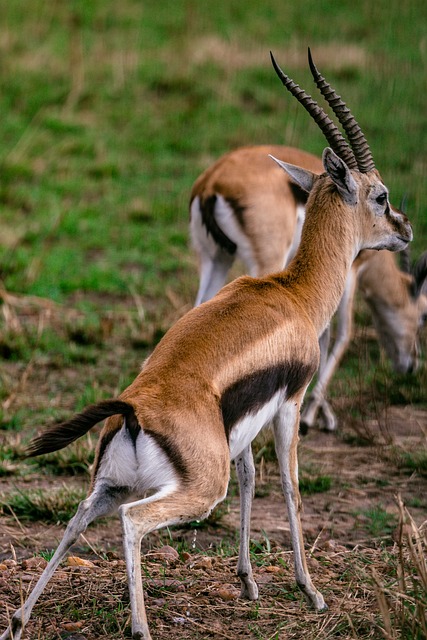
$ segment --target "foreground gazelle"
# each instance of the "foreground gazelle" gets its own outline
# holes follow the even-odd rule
[[[272,421],[290,527],[297,583],[316,610],[325,609],[324,599],[312,583],[306,564],[300,516],[297,453],[300,404],[319,362],[318,336],[324,331],[341,298],[352,262],[362,248],[402,250],[413,237],[407,217],[390,209],[387,190],[375,168],[369,148],[357,123],[347,109],[343,114],[349,118],[351,148],[323,110],[278,68],[273,58],[275,69],[287,89],[302,103],[324,133],[331,147],[323,151],[324,172],[322,176],[282,162],[282,166],[308,195],[305,223],[298,252],[287,269],[264,278],[241,277],[226,287],[213,299],[189,312],[168,331],[144,365],[134,382],[116,399],[99,402],[68,421],[41,434],[30,446],[30,456],[60,449],[87,432],[96,423],[108,417],[99,440],[89,495],[79,506],[58,547],[25,604],[14,615],[0,640],[20,639],[22,627],[54,571],[76,539],[95,518],[119,511],[122,523],[132,617],[132,638],[150,639],[143,597],[140,548],[142,536],[159,528],[205,517],[226,494],[231,460],[236,461],[241,497],[241,536],[238,569],[244,598],[257,599],[258,592],[249,561],[249,523],[254,481],[251,441],[264,426]]]
[[[293,184],[291,178],[269,159],[269,155],[320,174],[324,171],[321,158],[293,147],[274,145],[261,145],[238,148],[222,156],[199,176],[193,186],[190,199],[190,232],[193,245],[199,258],[200,280],[196,301],[197,305],[213,297],[225,283],[229,271],[236,258],[240,259],[251,276],[263,276],[280,270],[291,260],[299,243],[304,219],[307,194]],[[328,352],[328,334],[320,341],[321,357],[317,381],[311,394],[306,398],[301,417],[301,430],[313,426],[320,408],[325,428],[330,431],[336,428],[337,422],[335,415],[325,397],[328,386],[351,340],[354,301],[357,283],[370,308],[379,339],[391,361],[394,371],[401,373],[411,372],[417,368],[419,331],[427,311],[427,296],[421,292],[427,274],[427,252],[421,256],[412,271],[399,269],[394,254],[386,251],[363,250],[352,266],[336,316],[336,336],[332,349]]]

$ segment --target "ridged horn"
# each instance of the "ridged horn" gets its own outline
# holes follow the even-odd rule
[[[351,147],[354,153],[359,171],[364,174],[376,168],[375,164],[367,141],[359,125],[349,109],[345,104],[341,98],[320,73],[313,61],[309,47],[308,54],[309,66],[315,82],[320,91],[333,110],[347,135]]]
[[[351,169],[358,169],[358,164],[351,148],[335,124],[313,98],[309,95],[284,73],[277,63],[271,51],[270,53],[271,60],[276,73],[283,84],[290,92],[304,107],[319,127],[333,150],[347,165]]]

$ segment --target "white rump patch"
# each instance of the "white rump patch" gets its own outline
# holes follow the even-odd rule
[[[257,274],[258,266],[255,259],[252,246],[247,236],[238,222],[234,210],[221,194],[216,193],[217,199],[215,205],[215,219],[218,225],[225,235],[237,245],[236,257],[242,260],[246,266],[248,274],[255,277]],[[207,254],[212,260],[216,257],[218,250],[218,246],[210,234],[207,234],[206,229],[202,222],[199,197],[195,197],[191,206],[191,217],[190,226],[193,245],[200,255]]]
[[[129,487],[132,492],[139,494],[154,491],[160,491],[165,495],[175,489],[178,485],[178,477],[174,467],[166,454],[150,435],[146,434],[142,428],[137,438],[135,446],[124,425],[112,439],[102,458],[97,475],[97,481],[104,478],[117,486]]]

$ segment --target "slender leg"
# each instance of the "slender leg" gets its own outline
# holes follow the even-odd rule
[[[186,490],[179,489],[165,497],[158,497],[156,494],[145,499],[122,505],[119,510],[123,529],[123,539],[132,616],[132,640],[151,640],[144,603],[141,567],[141,540],[147,534],[159,528],[206,517],[218,501],[224,498],[225,493],[221,490],[221,495],[217,495],[217,499],[212,500],[212,495],[204,499],[197,494],[192,494],[187,485]]]
[[[200,280],[198,292],[196,297],[195,306],[212,298],[224,285],[229,271],[234,261],[234,257],[225,251],[218,249],[216,255],[213,257],[206,255],[201,256],[200,265]]]
[[[240,539],[239,556],[237,568],[237,573],[241,581],[241,597],[251,600],[256,600],[258,597],[258,588],[254,580],[249,554],[251,509],[254,494],[255,482],[255,470],[251,445],[249,445],[235,461],[240,491]]]
[[[352,330],[353,304],[357,280],[356,271],[353,267],[348,276],[344,293],[337,311],[336,338],[332,349],[327,358],[329,339],[327,335],[323,334],[319,341],[321,352],[321,360],[317,382],[306,403],[301,418],[301,427],[302,433],[306,433],[308,429],[314,426],[319,409],[322,408],[326,431],[334,431],[337,427],[337,420],[330,406],[325,399],[326,390],[350,342]]]
[[[70,520],[63,537],[56,551],[43,572],[26,602],[12,617],[9,627],[2,635],[0,640],[20,640],[23,628],[29,619],[32,610],[53,574],[55,570],[64,558],[67,552],[92,521],[99,517],[107,515],[115,511],[118,505],[125,499],[124,490],[105,485],[96,487],[91,495],[80,503],[75,516]]]
[[[275,444],[281,476],[282,487],[287,507],[294,558],[295,572],[297,583],[311,605],[317,610],[323,610],[327,608],[322,595],[313,585],[308,570],[305,556],[301,520],[300,521],[301,500],[299,491],[297,449],[299,421],[299,403],[294,398],[285,403],[279,411],[274,421]]]

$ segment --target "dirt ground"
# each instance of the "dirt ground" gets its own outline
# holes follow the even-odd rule
[[[330,608],[326,614],[314,614],[309,610],[295,586],[288,526],[275,460],[257,462],[257,491],[253,506],[252,527],[254,570],[260,590],[260,602],[250,603],[238,599],[239,582],[236,576],[236,554],[228,550],[236,547],[239,517],[238,495],[234,481],[220,515],[206,526],[152,534],[144,541],[146,605],[153,638],[384,638],[379,603],[369,566],[377,566],[384,581],[395,559],[398,515],[396,497],[399,493],[419,528],[427,521],[427,477],[395,465],[393,450],[426,446],[427,411],[393,406],[385,416],[388,444],[382,436],[380,426],[374,421],[364,426],[367,431],[378,435],[377,442],[360,442],[353,429],[343,426],[337,435],[314,430],[300,440],[300,476],[320,475],[332,478],[330,488],[322,492],[303,495],[303,528],[313,582],[323,591]],[[44,593],[24,634],[24,638],[83,640],[130,637],[129,606],[119,524],[117,518],[92,525],[72,551],[72,555],[90,561],[92,565],[60,568]],[[63,531],[63,526],[28,525],[10,517],[1,517],[0,524],[0,624],[4,629],[9,615],[30,590],[42,569],[38,562],[29,560],[35,553],[56,547]],[[82,484],[82,478],[59,479],[47,476],[40,483],[45,487],[63,482]],[[388,527],[373,529],[375,508],[381,514],[389,514]],[[21,483],[34,482],[34,478],[24,478]]]

